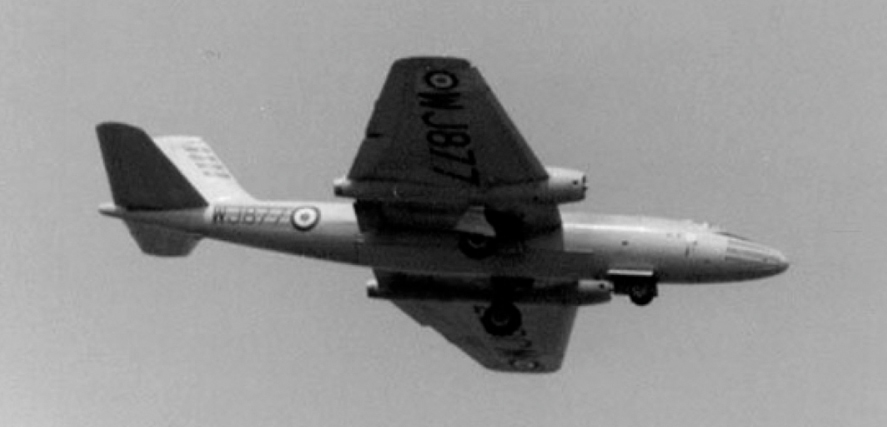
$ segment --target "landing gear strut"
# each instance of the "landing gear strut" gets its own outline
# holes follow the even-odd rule
[[[518,308],[513,304],[509,302],[493,302],[484,312],[481,318],[481,321],[485,329],[490,335],[497,336],[509,336],[515,333],[522,325],[522,317]]]

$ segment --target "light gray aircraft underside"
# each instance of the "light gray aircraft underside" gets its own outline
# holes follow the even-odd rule
[[[648,305],[658,294],[658,284],[702,284],[758,279],[778,274],[788,267],[787,259],[778,251],[709,225],[658,218],[561,212],[560,204],[584,200],[587,184],[583,172],[542,166],[476,69],[463,59],[439,57],[404,58],[394,63],[371,118],[364,141],[348,174],[334,182],[335,195],[354,200],[348,203],[258,200],[243,190],[209,146],[199,137],[177,136],[151,138],[141,129],[121,123],[103,123],[97,129],[114,201],[101,206],[100,213],[122,219],[144,253],[160,256],[185,256],[204,238],[372,268],[375,276],[366,286],[369,297],[389,300],[419,323],[433,328],[488,369],[515,372],[552,372],[560,369],[578,307],[609,302],[612,295],[627,295],[636,305]]]

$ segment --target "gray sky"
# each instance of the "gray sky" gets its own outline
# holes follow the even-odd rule
[[[887,234],[887,6],[882,0],[737,2],[629,0],[592,2],[426,1],[156,1],[28,2],[13,0],[0,4],[0,197],[5,203],[0,233],[0,424],[12,426],[343,426],[558,425],[879,426],[887,424],[887,288],[880,273]],[[430,329],[422,329],[389,303],[366,299],[363,286],[371,271],[206,241],[188,259],[166,260],[142,256],[121,224],[98,216],[94,208],[110,196],[93,129],[102,120],[130,121],[156,134],[202,134],[252,194],[265,198],[332,200],[331,180],[347,172],[390,64],[398,56],[450,53],[474,61],[544,163],[586,170],[591,184],[588,200],[569,209],[709,220],[786,251],[794,263],[787,274],[760,282],[708,287],[665,287],[653,306],[640,310],[624,300],[580,311],[562,372],[544,377],[488,373]]]

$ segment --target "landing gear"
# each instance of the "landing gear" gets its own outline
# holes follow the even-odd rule
[[[489,256],[495,251],[495,240],[491,237],[478,234],[464,234],[459,241],[459,248],[468,258],[479,260]]]
[[[628,295],[631,301],[638,306],[645,306],[651,303],[654,298],[658,296],[657,278],[653,275],[644,277],[630,276],[611,276],[614,286],[614,294]]]
[[[630,284],[628,288],[629,299],[637,306],[645,306],[651,303],[652,301],[658,294],[656,283],[651,281],[636,281]]]
[[[518,308],[513,304],[509,302],[493,302],[484,312],[480,320],[488,334],[495,336],[509,336],[515,333],[522,326],[522,317]]]

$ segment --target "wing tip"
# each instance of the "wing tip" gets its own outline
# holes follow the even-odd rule
[[[412,56],[400,58],[394,62],[393,67],[400,68],[400,67],[409,68],[427,67],[448,68],[471,68],[471,63],[467,59],[453,56],[441,56],[421,55],[419,56]]]

